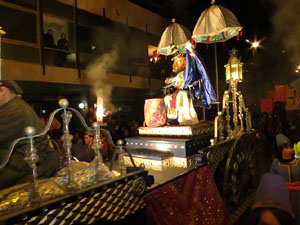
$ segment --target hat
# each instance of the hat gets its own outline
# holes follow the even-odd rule
[[[281,134],[277,134],[276,137],[276,142],[278,147],[282,145],[290,142],[289,137],[288,139],[285,135]]]
[[[170,60],[175,61],[173,60],[179,56],[181,56],[184,55],[180,52],[175,44],[171,43],[171,52],[173,56],[174,57]]]
[[[255,202],[252,207],[252,209],[263,208],[273,208],[281,210],[287,213],[293,217],[294,217],[294,215],[289,197],[289,195],[288,191],[286,187],[285,181],[283,177],[273,173],[265,173],[261,179],[261,180],[257,189],[255,200]]]
[[[0,87],[2,86],[7,88],[17,94],[21,94],[23,93],[21,88],[12,80],[0,80]]]

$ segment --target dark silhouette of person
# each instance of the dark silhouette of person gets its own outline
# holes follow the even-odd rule
[[[67,39],[66,38],[66,34],[64,33],[62,33],[60,38],[57,43],[57,48],[63,50],[68,51],[69,49],[69,44]],[[58,52],[58,62],[59,66],[64,66],[66,62],[67,56],[68,53],[66,52],[60,51],[62,52]]]
[[[53,65],[56,59],[56,52],[53,50],[51,50],[56,48],[56,45],[53,36],[53,31],[52,29],[48,29],[47,33],[44,34],[44,47],[46,47],[46,49],[44,49],[45,56],[45,60],[46,64],[48,64]],[[51,48],[52,49],[47,49],[47,48]]]
[[[44,46],[47,47],[52,48],[56,48],[56,46],[53,36],[53,31],[52,29],[48,29],[47,33],[45,34],[44,35]]]

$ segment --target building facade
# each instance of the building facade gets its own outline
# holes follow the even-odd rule
[[[93,86],[98,77],[103,77],[98,81],[112,86],[112,102],[118,109],[126,109],[122,118],[126,118],[125,114],[133,115],[141,109],[144,99],[159,95],[164,79],[170,71],[162,69],[164,65],[158,69],[149,60],[155,50],[162,32],[171,22],[158,15],[125,0],[6,0],[0,0],[0,18],[2,29],[7,32],[2,38],[1,56],[2,60],[2,73],[4,77],[16,80],[24,92],[23,98],[32,104],[36,110],[40,110],[44,107],[56,104],[58,98],[63,97],[70,98],[70,102],[76,107],[80,103],[84,103],[83,113],[89,104],[93,103]],[[91,68],[97,63],[103,64],[93,77],[89,75]],[[66,35],[67,48],[62,48],[59,43],[62,33]],[[48,30],[53,30],[54,45],[49,45],[47,34]]]

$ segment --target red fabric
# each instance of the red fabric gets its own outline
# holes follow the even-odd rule
[[[147,212],[151,220],[153,220],[156,225],[194,225],[198,224],[205,225],[211,224],[216,225],[226,225],[229,221],[229,213],[225,206],[223,201],[214,182],[214,179],[208,166],[205,166],[194,171],[154,190],[148,193],[144,196]]]
[[[175,92],[173,94],[170,106],[171,109],[175,109],[176,107],[176,98],[178,94],[179,90],[178,88],[176,91],[175,89]]]
[[[105,139],[103,142],[102,140],[102,146],[103,144],[102,148],[105,149],[106,153],[108,150],[108,143]]]
[[[300,181],[295,181],[297,182],[286,182],[286,186],[288,190],[295,190],[300,191]]]
[[[273,99],[262,99],[261,102],[261,112],[272,112],[273,108]]]
[[[275,88],[274,98],[274,102],[285,102],[286,100],[286,86],[284,85],[276,85]]]

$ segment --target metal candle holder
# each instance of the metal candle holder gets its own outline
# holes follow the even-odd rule
[[[66,99],[61,99],[59,102],[60,107],[64,108],[63,109],[63,115],[62,113],[63,123],[64,124],[63,129],[64,133],[62,137],[63,145],[65,148],[67,155],[67,167],[68,179],[68,183],[67,187],[70,191],[71,190],[73,186],[72,169],[72,165],[71,161],[72,157],[71,153],[72,141],[73,137],[74,136],[70,135],[69,126],[69,124],[72,118],[72,114],[69,110],[68,112],[67,109],[69,105],[69,101]]]
[[[245,105],[242,93],[239,91],[237,91],[237,81],[230,80],[229,90],[225,90],[223,97],[223,107],[222,112],[218,112],[218,116],[215,119],[215,126],[214,145],[219,141],[223,141],[225,137],[224,138],[223,125],[223,116],[225,116],[226,124],[227,138],[226,136],[226,140],[237,137],[245,132],[245,126],[246,128],[246,132],[250,132],[252,129],[251,119],[251,115],[248,109]],[[230,107],[232,104],[232,108],[233,116],[230,115]],[[231,126],[231,122],[233,122],[233,127]],[[232,97],[230,100],[230,92]]]
[[[25,128],[25,134],[28,136],[30,145],[30,149],[26,151],[26,156],[24,159],[27,164],[32,168],[32,199],[35,203],[38,197],[37,186],[38,173],[37,172],[37,166],[36,164],[39,160],[39,158],[37,154],[37,150],[34,146],[34,138],[33,138],[36,132],[35,128],[30,126]]]
[[[102,159],[101,149],[103,145],[102,145],[100,137],[100,123],[98,122],[93,122],[92,126],[94,129],[94,137],[92,145],[92,147],[94,150],[97,156],[96,176],[96,180],[99,181],[100,181],[101,177],[101,167],[103,163],[103,157]]]
[[[37,181],[38,177],[36,164],[39,160],[36,149],[34,146],[34,138],[45,136],[49,130],[54,118],[57,113],[63,110],[62,119],[63,117],[63,129],[64,133],[62,137],[64,147],[66,151],[67,163],[67,190],[71,192],[73,191],[73,180],[72,157],[71,153],[72,141],[73,136],[70,134],[69,125],[72,118],[72,113],[74,113],[80,120],[84,128],[89,131],[93,131],[95,135],[93,146],[94,151],[96,151],[97,159],[97,165],[95,169],[97,174],[96,181],[100,181],[101,175],[101,169],[103,165],[103,161],[102,157],[101,152],[102,145],[100,137],[100,130],[102,130],[109,136],[108,140],[111,145],[114,146],[108,131],[104,129],[100,129],[100,123],[94,123],[92,128],[89,127],[80,112],[73,108],[68,107],[70,102],[66,99],[61,99],[59,102],[60,107],[52,112],[46,125],[44,130],[40,134],[35,134],[35,129],[32,127],[27,127],[25,131],[27,137],[22,137],[17,139],[13,141],[9,148],[9,152],[4,159],[2,164],[0,166],[0,170],[6,166],[17,143],[22,140],[29,140],[30,148],[27,153],[24,159],[27,163],[32,169],[32,188],[33,198],[37,199]]]

